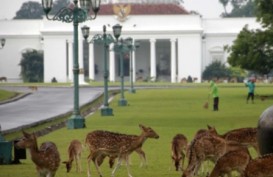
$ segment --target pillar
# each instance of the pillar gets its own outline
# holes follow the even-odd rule
[[[151,56],[150,61],[150,73],[151,81],[155,81],[156,79],[156,48],[155,43],[156,45],[156,39],[150,39],[150,58]]]

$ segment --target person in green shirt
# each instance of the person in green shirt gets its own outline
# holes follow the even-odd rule
[[[250,79],[246,84],[245,82],[245,86],[248,87],[247,104],[249,100],[251,98],[252,103],[254,103],[254,95],[255,87],[255,83],[254,79]]]
[[[213,99],[213,111],[218,111],[219,109],[219,98],[218,87],[214,81],[212,79],[210,82],[210,90],[211,90],[210,94],[212,95]]]

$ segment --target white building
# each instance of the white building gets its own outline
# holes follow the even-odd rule
[[[181,6],[173,4],[153,4],[135,4],[120,6],[113,4],[102,5],[99,15],[95,20],[79,24],[79,41],[83,41],[80,28],[85,25],[90,26],[90,35],[89,40],[96,34],[102,34],[102,29],[103,25],[107,25],[107,32],[112,34],[112,27],[116,24],[122,25],[122,38],[132,37],[136,41],[140,42],[140,47],[133,54],[133,75],[134,81],[149,78],[152,80],[166,81],[174,83],[190,76],[197,79],[200,83],[202,71],[214,60],[219,60],[225,63],[227,59],[227,53],[223,50],[223,46],[230,45],[244,26],[248,25],[250,29],[261,28],[260,24],[256,22],[255,18],[229,18],[205,19],[197,15],[190,14]],[[6,20],[0,21],[0,38],[6,38],[6,44],[4,48],[0,50],[0,77],[4,76],[7,77],[9,82],[16,82],[21,81],[20,76],[20,68],[19,63],[21,59],[22,53],[29,49],[44,50],[44,82],[50,82],[54,76],[58,82],[72,82],[73,75],[72,71],[73,65],[73,24],[56,21],[50,21],[46,19],[40,20]],[[83,42],[79,42],[79,60],[80,68],[84,68],[85,76],[80,75],[80,83],[84,80],[103,80],[103,46],[96,44],[89,44],[88,51],[83,52]],[[110,51],[109,58],[109,81],[119,81],[119,58],[115,55],[113,51]],[[129,80],[129,58],[125,56],[125,80]],[[128,11],[123,16],[117,12],[114,14],[113,6],[119,11]],[[89,58],[83,62],[83,56]]]

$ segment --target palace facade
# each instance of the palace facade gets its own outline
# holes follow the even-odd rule
[[[196,80],[196,82],[201,82],[201,78],[202,72],[208,64],[216,60],[226,63],[228,55],[223,47],[226,45],[232,45],[238,34],[245,25],[249,25],[249,29],[254,29],[261,28],[261,24],[257,23],[255,18],[223,18],[207,19],[195,14],[190,13],[177,3],[123,4],[124,5],[109,3],[101,6],[101,10],[95,20],[79,24],[79,32],[82,26],[86,25],[90,27],[89,42],[94,35],[103,33],[103,26],[107,26],[107,33],[113,34],[112,27],[116,24],[120,24],[122,28],[121,38],[131,37],[136,42],[138,42],[140,47],[133,51],[131,57],[130,53],[124,55],[124,68],[125,80],[129,80],[131,72],[135,81],[141,80],[162,81],[176,83],[190,76]],[[73,82],[73,24],[69,24],[56,21],[49,21],[45,18],[42,20],[0,20],[0,37],[6,39],[6,45],[0,51],[0,77],[5,76],[9,82],[21,82],[20,75],[21,69],[19,65],[23,53],[29,50],[43,50],[44,54],[44,82],[51,82],[52,78],[56,78],[58,82]],[[81,69],[80,80],[82,84],[86,81],[102,81],[104,73],[104,61],[103,46],[96,43],[86,43],[83,38],[81,33],[79,33],[79,63]],[[109,53],[109,81],[114,82],[119,80],[119,72],[120,68],[119,59],[119,55],[116,55],[112,49]],[[112,43],[110,49],[114,48]],[[132,65],[132,73],[130,69]]]

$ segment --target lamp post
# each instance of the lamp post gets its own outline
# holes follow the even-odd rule
[[[73,8],[65,7],[61,8],[51,19],[48,15],[52,8],[53,2],[53,0],[42,0],[42,6],[48,20],[59,21],[67,23],[73,23],[73,29],[74,33],[73,35],[74,39],[73,58],[73,71],[74,93],[74,108],[72,116],[68,119],[67,126],[68,129],[83,128],[85,127],[85,122],[84,118],[80,115],[79,102],[79,72],[78,51],[78,24],[86,21],[87,20],[94,20],[96,17],[100,7],[100,0],[80,0],[80,3],[81,9],[78,5],[78,0],[74,0],[73,3],[74,3],[74,7]],[[90,4],[94,13],[94,17],[90,17],[88,16],[90,9]]]
[[[130,86],[129,93],[136,93],[136,90],[134,89],[133,80],[133,60],[132,55],[133,57],[133,51],[135,51],[138,47],[139,49],[139,43],[134,42],[136,43],[134,43],[132,38],[130,37],[126,39],[130,53]]]
[[[118,24],[113,26],[113,32],[116,39],[116,42],[114,47],[114,51],[119,54],[120,64],[120,69],[121,87],[121,97],[118,103],[119,106],[127,106],[127,101],[124,96],[124,71],[123,56],[126,51],[129,51],[128,47],[125,44],[124,40],[122,39],[119,40],[119,38],[121,34],[122,26],[121,26]]]
[[[1,41],[1,45],[0,49],[3,49],[5,45],[6,39],[5,38],[1,38],[0,41]]]
[[[112,108],[109,107],[108,98],[108,83],[109,71],[108,67],[109,53],[109,45],[115,41],[111,34],[106,34],[106,27],[104,24],[103,29],[103,35],[99,34],[96,34],[92,39],[90,42],[94,42],[99,44],[103,44],[104,46],[104,105],[102,109],[101,110],[101,115],[104,116],[111,116],[113,115],[113,111]],[[87,40],[87,39],[89,35],[89,29],[91,29],[87,26],[83,26],[85,27],[82,27],[82,31],[84,39]]]

